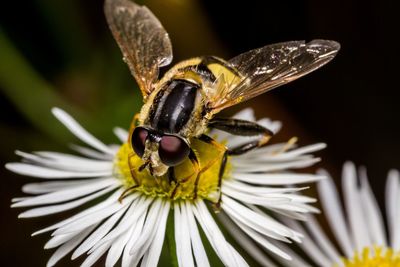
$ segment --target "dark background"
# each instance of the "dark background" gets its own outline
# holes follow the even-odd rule
[[[385,177],[389,168],[400,168],[400,144],[398,67],[399,61],[398,47],[399,19],[393,1],[262,1],[189,1],[179,0],[157,1],[144,1],[160,19],[170,34],[174,48],[175,62],[193,56],[212,54],[228,58],[245,51],[271,43],[292,40],[331,39],[341,42],[342,48],[337,58],[319,71],[225,112],[229,114],[248,106],[254,107],[258,116],[267,116],[284,122],[284,129],[275,140],[283,140],[294,135],[299,136],[301,145],[324,141],[329,147],[319,154],[324,160],[318,167],[326,167],[338,177],[343,162],[347,159],[368,167],[370,179],[379,200],[383,199]],[[140,108],[140,96],[127,69],[122,63],[120,53],[109,32],[102,13],[102,1],[66,1],[37,0],[33,1],[6,1],[0,8],[1,53],[0,64],[0,124],[1,163],[18,159],[12,154],[15,149],[32,150],[65,150],[64,142],[73,139],[48,115],[51,105],[58,105],[75,115],[96,135],[108,141],[113,141],[111,130],[112,125],[128,126],[131,116]],[[2,181],[0,192],[1,261],[3,266],[43,266],[50,254],[41,250],[48,236],[30,238],[28,234],[57,220],[53,217],[22,221],[17,220],[18,211],[9,209],[10,198],[21,195],[20,186],[30,179],[15,176],[1,169]],[[61,265],[69,266],[68,258]],[[10,46],[16,54],[9,53]]]

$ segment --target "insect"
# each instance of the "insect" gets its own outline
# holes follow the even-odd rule
[[[314,40],[308,43],[301,41],[293,41],[268,45],[239,55],[227,61],[214,56],[197,57],[180,62],[167,71],[163,77],[159,79],[159,69],[170,64],[173,56],[171,42],[167,33],[159,21],[147,7],[138,5],[128,0],[105,0],[106,18],[112,33],[123,53],[123,58],[137,82],[142,93],[144,102],[139,115],[135,117],[128,137],[133,151],[144,160],[138,171],[148,170],[152,176],[158,177],[166,175],[176,182],[173,168],[187,159],[191,161],[196,178],[194,194],[195,199],[197,195],[196,187],[201,173],[210,166],[200,166],[197,156],[191,147],[191,140],[196,139],[214,146],[221,152],[222,158],[219,175],[221,181],[228,156],[239,155],[266,144],[273,133],[257,123],[243,120],[218,118],[214,116],[222,110],[257,96],[265,92],[294,80],[315,70],[324,65],[334,58],[340,48],[339,42],[325,40]],[[205,134],[211,127],[236,135],[245,136],[260,136],[259,140],[228,149]]]

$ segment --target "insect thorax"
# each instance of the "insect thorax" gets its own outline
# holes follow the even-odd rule
[[[207,108],[209,92],[215,90],[218,83],[217,80],[221,72],[226,77],[234,75],[234,71],[227,66],[225,61],[215,57],[208,56],[190,59],[179,63],[169,70],[160,81],[156,84],[156,88],[148,98],[141,111],[140,119],[141,123],[161,132],[177,134],[188,138],[198,136],[206,131],[208,120],[211,119],[212,115]]]

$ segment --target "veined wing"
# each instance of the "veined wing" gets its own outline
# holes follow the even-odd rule
[[[159,21],[147,7],[138,5],[128,0],[106,0],[104,7],[106,18],[112,33],[122,51],[124,60],[128,65],[132,74],[135,78],[142,92],[145,99],[154,89],[154,85],[158,78],[159,68],[168,65],[172,60],[172,46],[169,37],[167,33]]]
[[[319,68],[327,63],[334,58],[341,47],[338,42],[326,40],[314,40],[308,43],[301,41],[295,41],[273,44],[238,55],[227,62],[230,67],[236,70],[238,74],[230,77],[225,77],[224,73],[218,74],[217,88],[209,97],[209,107],[215,114],[223,109],[247,100],[279,86],[287,83],[303,76]]]

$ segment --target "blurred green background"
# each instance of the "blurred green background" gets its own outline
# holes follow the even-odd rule
[[[170,34],[174,49],[174,63],[192,56],[210,54],[228,58],[245,51],[271,43],[292,40],[321,38],[337,40],[343,45],[337,58],[324,68],[295,82],[226,111],[225,116],[248,106],[254,107],[258,116],[267,116],[284,122],[284,129],[273,141],[285,140],[294,135],[298,136],[302,145],[321,141],[328,142],[328,149],[319,154],[325,159],[318,167],[326,167],[335,174],[339,173],[343,161],[349,159],[367,166],[378,198],[383,199],[384,179],[388,168],[400,166],[398,153],[400,149],[399,102],[399,86],[396,82],[399,58],[396,39],[398,19],[395,15],[394,2],[358,1],[244,1],[238,4],[233,1],[167,0],[139,1],[147,5],[156,15]],[[57,106],[69,112],[94,134],[106,142],[116,142],[111,130],[115,126],[128,127],[133,114],[140,110],[141,96],[108,29],[103,15],[102,0],[77,1],[32,0],[28,1],[8,1],[2,4],[0,10],[0,148],[1,163],[16,160],[13,150],[67,150],[67,144],[76,141],[50,114],[50,107]],[[63,217],[59,216],[22,221],[17,219],[18,211],[9,209],[10,198],[21,195],[19,187],[31,179],[15,176],[1,168],[2,182],[0,189],[0,222],[1,236],[0,249],[2,266],[43,266],[52,252],[41,250],[49,236],[30,238],[30,233]],[[58,266],[69,266],[71,262],[67,258]]]

